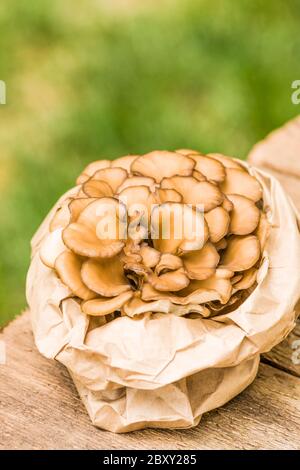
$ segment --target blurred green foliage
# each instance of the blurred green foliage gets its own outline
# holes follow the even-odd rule
[[[0,183],[2,199],[0,221],[0,324],[15,316],[26,304],[24,293],[25,276],[29,261],[29,239],[60,194],[72,185],[76,176],[87,163],[100,157],[111,158],[130,153],[146,152],[154,148],[167,149],[190,147],[208,151],[219,151],[243,158],[254,143],[271,130],[299,112],[299,108],[291,103],[291,82],[300,78],[300,15],[299,0],[239,0],[182,0],[162,1],[58,0],[9,0],[0,4],[0,78],[7,84],[7,104],[0,107]]]

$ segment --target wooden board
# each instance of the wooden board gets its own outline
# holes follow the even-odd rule
[[[93,427],[70,378],[66,369],[55,361],[48,360],[41,356],[35,348],[31,331],[28,313],[25,313],[5,328],[0,338],[5,341],[7,352],[7,365],[0,365],[0,449],[280,449],[300,449],[300,379],[268,365],[261,364],[257,380],[240,395],[224,406],[204,416],[198,427],[187,430],[159,430],[149,429],[128,434],[118,435],[103,431]]]

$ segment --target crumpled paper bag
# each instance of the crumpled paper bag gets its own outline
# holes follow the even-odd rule
[[[39,257],[40,244],[48,231],[49,222],[58,206],[68,197],[75,193],[79,188],[73,188],[61,198],[36,233],[32,241],[32,259],[27,279],[27,295],[36,345],[43,355],[57,360],[68,368],[94,425],[113,432],[126,432],[148,427],[167,428],[188,428],[198,424],[202,414],[222,405],[246,388],[256,377],[260,354],[269,350],[284,339],[295,325],[295,305],[300,296],[300,239],[294,207],[275,178],[244,163],[249,170],[262,183],[264,204],[271,227],[258,277],[258,285],[242,305],[233,312],[210,319],[190,319],[169,314],[148,314],[141,318],[120,317],[100,327],[95,326],[92,319],[83,314],[78,303],[70,297],[70,291],[57,277],[54,271],[44,266]]]

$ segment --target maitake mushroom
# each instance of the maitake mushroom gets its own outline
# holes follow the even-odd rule
[[[111,319],[118,315],[134,316],[149,312],[172,313],[177,315],[204,316],[216,315],[236,308],[252,291],[255,286],[257,271],[262,259],[262,254],[268,234],[268,222],[262,208],[262,189],[258,181],[237,161],[220,154],[204,154],[186,149],[182,149],[175,152],[156,151],[140,156],[135,155],[122,157],[114,161],[104,160],[94,162],[87,166],[77,181],[79,187],[77,195],[66,200],[56,212],[50,224],[50,233],[42,243],[40,256],[43,263],[54,270],[73,296],[81,303],[82,310],[86,315],[101,316]],[[167,218],[169,222],[167,236],[162,232]],[[175,216],[176,212],[181,216],[179,224]]]

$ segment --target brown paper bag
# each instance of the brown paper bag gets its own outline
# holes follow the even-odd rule
[[[169,314],[146,314],[138,320],[124,316],[99,327],[93,327],[90,318],[83,314],[79,304],[71,298],[69,289],[61,283],[53,270],[48,268],[40,261],[39,251],[42,240],[49,232],[49,222],[54,212],[63,201],[79,189],[74,188],[62,197],[37,232],[32,241],[32,260],[27,279],[27,297],[30,307],[33,330],[37,347],[44,356],[56,359],[67,367],[94,424],[104,429],[115,432],[125,432],[147,427],[170,428],[187,428],[198,424],[202,414],[222,405],[239,393],[252,382],[256,375],[260,354],[269,350],[283,339],[292,329],[295,323],[295,305],[300,295],[300,240],[295,211],[277,180],[261,171],[244,164],[263,186],[264,205],[271,226],[270,235],[264,251],[256,288],[240,307],[228,314],[206,319],[190,319]]]

